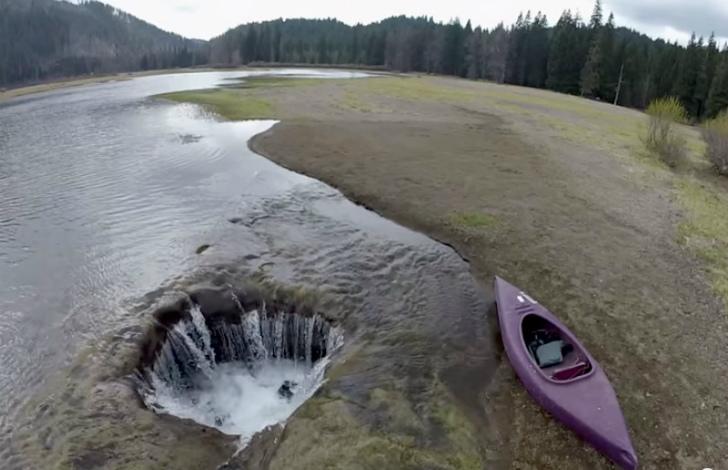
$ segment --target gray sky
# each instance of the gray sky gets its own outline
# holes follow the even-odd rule
[[[167,30],[189,37],[208,39],[242,23],[280,18],[311,18],[334,17],[350,24],[359,22],[366,23],[401,14],[433,16],[437,20],[448,21],[456,16],[464,21],[470,18],[475,26],[491,27],[502,21],[508,24],[514,22],[520,10],[542,11],[547,14],[550,24],[554,25],[563,10],[577,11],[585,18],[590,17],[594,0],[560,0],[554,1],[530,0],[371,0],[352,2],[337,0],[264,0],[260,1],[242,0],[103,0],[109,3]],[[713,31],[723,42],[728,36],[728,0],[603,0],[605,17],[613,10],[617,24],[634,28],[651,36],[687,42],[691,31],[707,36]]]

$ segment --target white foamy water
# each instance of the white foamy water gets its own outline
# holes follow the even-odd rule
[[[327,360],[323,359],[312,367],[286,359],[269,359],[255,364],[252,373],[245,363],[237,362],[220,364],[212,372],[210,377],[198,377],[201,387],[182,393],[158,383],[153,403],[162,411],[182,418],[191,419],[201,424],[216,428],[226,434],[240,435],[243,445],[257,432],[267,427],[284,421],[315,392],[322,383]],[[292,387],[293,394],[289,399],[277,393],[286,380],[296,385]]]
[[[231,435],[240,435],[243,447],[255,433],[275,424],[283,422],[322,385],[330,356],[343,342],[341,333],[316,314],[308,317],[280,312],[267,312],[265,307],[245,313],[236,296],[232,294],[240,310],[241,324],[219,324],[210,330],[199,306],[193,303],[189,310],[189,318],[180,321],[170,330],[151,370],[146,370],[142,390],[145,403],[152,409],[212,427]],[[220,358],[216,355],[213,345],[213,335],[218,341]]]

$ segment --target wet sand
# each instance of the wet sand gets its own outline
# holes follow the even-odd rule
[[[660,165],[644,160],[635,143],[644,118],[637,112],[542,91],[434,77],[380,78],[251,91],[254,96],[270,100],[281,123],[252,141],[251,148],[280,164],[338,187],[347,197],[403,224],[450,245],[471,263],[472,272],[487,290],[495,273],[523,287],[568,323],[605,368],[619,396],[643,468],[698,468],[728,464],[728,355],[724,344],[728,325],[722,300],[713,292],[703,263],[677,239],[678,227],[685,215],[676,201],[674,175]],[[471,399],[456,404],[472,423],[460,438],[481,443],[480,458],[450,468],[611,468],[609,463],[542,412],[524,392],[502,354],[494,379],[485,381],[474,375],[443,379],[467,390]],[[327,435],[325,450],[302,446],[310,429],[296,423],[286,430],[276,452],[264,462],[271,468],[283,468],[297,460],[310,464],[298,468],[314,468],[318,455],[351,455],[350,442]],[[413,443],[359,456],[359,468],[375,468],[383,455],[399,459],[397,468],[415,468],[408,457],[428,445]],[[335,420],[336,408],[333,404],[322,421]],[[493,312],[483,312],[482,323],[493,322]]]

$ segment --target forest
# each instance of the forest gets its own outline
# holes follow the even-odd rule
[[[544,14],[522,13],[513,25],[486,29],[456,20],[445,24],[426,17],[392,17],[376,23],[350,26],[334,19],[282,19],[239,26],[208,42],[187,39],[161,30],[130,15],[93,0],[76,5],[55,0],[0,0],[0,85],[95,73],[157,69],[202,65],[227,66],[258,64],[352,65],[374,67],[395,71],[443,74],[553,90],[642,109],[657,97],[678,96],[693,120],[709,119],[728,106],[728,47],[717,44],[715,37],[692,37],[687,46],[650,37],[616,25],[612,14],[605,19],[599,0],[588,20],[566,10],[552,26]]]
[[[553,27],[542,13],[520,15],[513,25],[485,29],[455,20],[447,24],[435,22],[432,18],[393,17],[374,24],[350,26],[334,20],[282,20],[242,25],[211,41],[210,62],[219,64],[283,63],[300,64],[351,64],[382,67],[388,70],[443,74],[553,90],[616,103],[623,106],[645,108],[655,97],[678,96],[694,120],[712,117],[728,106],[728,48],[720,48],[713,36],[707,39],[693,36],[687,46],[651,38],[632,30],[615,26],[614,15],[604,19],[601,4],[598,0],[588,22],[566,10]]]
[[[54,0],[0,0],[0,87],[10,85],[73,76],[180,67],[185,67],[208,62],[207,42],[190,40],[162,30],[133,16],[100,2],[88,1],[77,4]]]

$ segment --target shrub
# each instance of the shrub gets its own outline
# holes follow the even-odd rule
[[[706,155],[709,160],[721,175],[728,176],[728,109],[715,118],[705,123],[703,127],[703,135],[707,145],[706,150]]]
[[[684,138],[678,134],[675,124],[686,122],[687,112],[678,99],[673,97],[655,99],[648,107],[646,112],[649,116],[649,123],[645,143],[649,150],[656,152],[663,161],[670,167],[675,167],[684,159],[686,151],[686,143]]]

